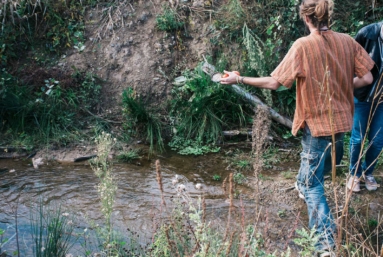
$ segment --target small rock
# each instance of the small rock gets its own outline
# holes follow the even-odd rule
[[[145,22],[148,18],[149,14],[148,14],[145,12],[143,12],[141,16],[140,16],[138,20],[141,22]]]
[[[38,169],[39,166],[45,163],[42,162],[42,158],[32,158],[32,163],[34,168],[37,169]]]
[[[173,62],[172,59],[168,59],[164,61],[164,65],[167,67],[171,66]]]
[[[181,184],[180,183],[177,187],[177,189],[179,192],[184,191],[185,191],[185,187],[186,189],[185,185]]]

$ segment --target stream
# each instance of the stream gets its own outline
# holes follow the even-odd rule
[[[31,225],[31,210],[41,201],[45,207],[60,204],[62,212],[71,212],[77,217],[76,224],[77,231],[86,231],[91,221],[97,224],[103,224],[104,218],[100,211],[101,206],[96,187],[99,181],[87,161],[75,163],[47,163],[34,170],[31,159],[0,159],[0,230],[5,232],[0,238],[0,254],[5,251],[10,255],[17,249],[16,238],[16,225],[17,225],[20,256],[32,256]],[[246,224],[256,224],[257,228],[267,237],[266,247],[272,252],[278,249],[284,251],[288,245],[296,255],[299,249],[292,241],[296,236],[293,231],[307,226],[307,210],[304,202],[298,198],[293,186],[299,162],[291,160],[289,164],[286,160],[277,168],[261,171],[259,183],[259,191],[254,190],[254,174],[250,172],[244,173],[248,182],[234,187],[239,196],[234,199],[234,206],[240,219],[243,214]],[[225,228],[229,206],[228,196],[222,188],[222,181],[234,170],[224,154],[210,154],[202,156],[184,156],[168,152],[165,156],[156,156],[160,160],[164,194],[168,209],[172,208],[170,202],[177,194],[177,185],[173,184],[174,178],[178,176],[179,184],[183,184],[187,193],[195,204],[201,195],[205,197],[207,218],[210,223]],[[160,191],[156,176],[155,159],[148,159],[144,157],[132,164],[114,163],[113,173],[118,180],[118,189],[111,219],[114,229],[123,234],[128,230],[137,232],[140,236],[140,244],[144,245],[150,241],[155,227],[153,220],[164,213]],[[363,192],[354,195],[352,209],[359,215],[365,216],[368,222],[381,222],[381,215],[383,211],[382,190],[378,188],[377,192]],[[372,239],[373,248],[383,243],[383,234],[379,230]],[[73,256],[82,256],[81,240],[73,246]],[[212,179],[217,176],[221,178],[219,181]],[[380,168],[376,174],[383,174]],[[331,181],[328,181],[326,187],[330,187]],[[197,184],[202,185],[198,190]],[[334,202],[330,207],[335,208]]]
[[[33,168],[31,160],[11,159],[2,159],[0,163],[0,228],[6,232],[3,237],[10,240],[3,245],[2,250],[10,253],[16,250],[15,223],[15,215],[17,211],[19,237],[22,245],[21,249],[26,248],[26,252],[30,251],[31,243],[28,238],[31,229],[30,225],[31,207],[41,201],[46,206],[59,202],[63,212],[68,210],[97,223],[103,223],[103,217],[100,211],[101,207],[96,187],[98,180],[87,161],[78,163],[64,164],[51,163],[42,165],[36,170]],[[118,186],[112,219],[113,226],[123,233],[128,228],[150,237],[152,233],[153,216],[161,210],[161,193],[156,178],[155,160],[148,160],[144,158],[137,164],[114,163],[114,174],[117,178]],[[195,199],[204,194],[209,215],[215,219],[226,215],[229,204],[221,186],[223,181],[213,181],[213,175],[218,175],[224,179],[229,173],[220,155],[209,155],[197,157],[174,155],[159,158],[160,162],[165,199],[168,199],[176,195],[176,186],[172,182],[177,173],[179,183],[184,185],[188,195]],[[254,206],[253,202],[245,199],[247,207]],[[85,229],[87,224],[83,221],[80,229]],[[249,188],[242,186],[242,190],[249,192]],[[203,186],[199,189],[195,188],[197,183]]]

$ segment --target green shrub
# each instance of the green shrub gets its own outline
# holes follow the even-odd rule
[[[157,15],[156,17],[156,21],[158,29],[164,31],[174,31],[178,29],[180,29],[184,26],[184,22],[182,21],[176,11],[165,5],[163,5],[162,9],[162,13]]]
[[[30,85],[24,84],[10,74],[3,68],[0,72],[0,114],[2,118],[1,126],[1,130],[17,135],[26,133],[33,136],[38,141],[49,142],[56,141],[61,144],[71,140],[68,136],[73,135],[73,131],[82,126],[84,121],[80,118],[84,109],[91,109],[98,101],[100,94],[100,86],[92,74],[77,74],[75,80],[71,79],[69,73],[64,80],[69,78],[71,82],[69,86],[54,78],[47,77],[42,84]]]
[[[229,87],[211,81],[210,77],[202,71],[201,65],[198,65],[194,71],[185,71],[184,75],[186,79],[186,83],[182,85],[174,87],[172,93],[173,98],[170,103],[170,118],[172,121],[172,129],[174,135],[170,144],[173,148],[179,151],[190,146],[194,148],[202,148],[202,146],[208,146],[213,147],[219,140],[223,140],[221,131],[225,128],[239,127],[246,126],[248,120],[250,119],[251,107],[245,103],[237,96],[231,92]]]

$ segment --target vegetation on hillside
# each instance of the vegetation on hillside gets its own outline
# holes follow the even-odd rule
[[[72,74],[61,69],[57,64],[61,55],[69,48],[84,51],[86,38],[84,34],[86,11],[95,6],[104,6],[104,15],[101,19],[99,35],[103,35],[102,30],[118,28],[123,22],[123,17],[116,17],[123,7],[138,5],[139,2],[129,0],[117,1],[85,0],[80,1],[19,0],[3,2],[0,14],[0,95],[1,133],[8,136],[0,143],[27,146],[56,143],[62,145],[78,139],[82,129],[91,127],[97,132],[100,126],[104,127],[109,123],[92,115],[99,101],[102,81],[86,71],[76,71]],[[240,70],[242,75],[261,76],[269,74],[276,66],[294,41],[307,33],[298,15],[299,2],[295,0],[280,0],[247,2],[236,0],[229,0],[224,4],[206,0],[202,9],[193,9],[187,1],[178,3],[165,2],[155,16],[156,28],[174,36],[178,46],[173,51],[182,51],[183,40],[187,40],[193,19],[208,18],[210,31],[209,42],[211,50],[210,59],[219,70]],[[134,91],[130,96],[125,92],[122,96],[125,121],[124,127],[128,135],[143,137],[151,146],[151,151],[164,149],[164,140],[169,141],[172,148],[186,154],[199,154],[209,151],[217,151],[216,144],[223,141],[222,130],[246,128],[252,121],[252,108],[226,88],[214,83],[199,68],[182,70],[176,65],[173,72],[167,75],[170,80],[182,75],[188,80],[183,85],[174,85],[170,101],[163,106],[160,112],[142,99],[134,97]],[[382,7],[378,2],[373,6],[371,1],[335,1],[335,18],[332,26],[334,30],[354,35],[357,30],[367,24],[381,19],[383,15]],[[280,113],[291,118],[295,108],[295,91],[282,88],[275,92],[248,87],[247,91],[258,96]],[[274,125],[279,134],[288,134],[287,129]],[[142,106],[139,114],[132,110],[134,106]]]

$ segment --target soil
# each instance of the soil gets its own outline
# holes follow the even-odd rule
[[[75,67],[80,70],[85,70],[93,73],[104,80],[103,97],[99,112],[108,113],[118,113],[122,91],[128,87],[132,87],[138,94],[154,103],[160,103],[169,97],[172,88],[171,73],[177,69],[194,68],[199,61],[203,60],[202,56],[210,53],[208,29],[210,21],[201,1],[180,1],[185,8],[191,8],[195,10],[190,14],[192,26],[188,26],[187,36],[178,34],[161,31],[156,28],[156,15],[162,11],[161,5],[165,2],[158,0],[142,0],[121,4],[116,6],[109,20],[104,14],[109,10],[102,5],[88,11],[86,23],[86,34],[85,49],[81,52],[75,49],[70,50],[63,57],[58,64],[61,68],[68,69]]]

